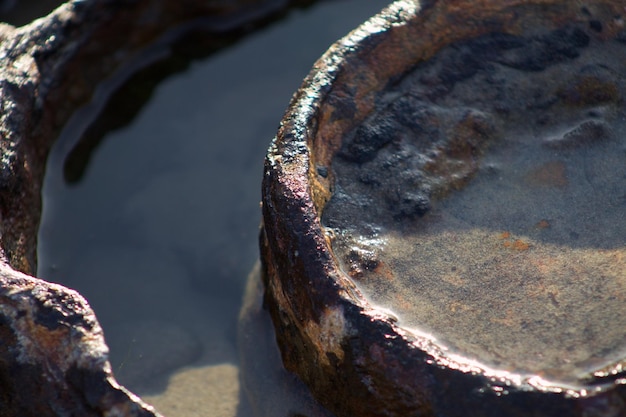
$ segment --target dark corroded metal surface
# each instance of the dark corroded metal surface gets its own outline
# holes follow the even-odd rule
[[[111,372],[106,345],[98,322],[87,302],[77,292],[28,276],[36,271],[36,239],[41,209],[41,189],[47,154],[60,131],[76,109],[90,100],[103,80],[128,75],[167,51],[167,46],[191,30],[205,33],[205,40],[218,46],[246,33],[284,11],[287,6],[308,3],[303,1],[258,0],[181,1],[151,0],[112,1],[108,0],[75,0],[62,5],[48,16],[19,28],[4,24],[0,25],[0,268],[0,416],[156,416],[157,412],[117,384]]]
[[[622,416],[626,414],[626,378],[621,357],[614,360],[611,365],[591,370],[572,385],[544,379],[539,371],[534,375],[521,375],[448,352],[431,337],[402,327],[396,316],[372,304],[339,263],[320,219],[335,185],[333,158],[340,152],[357,159],[356,164],[365,164],[383,144],[368,142],[359,136],[347,142],[348,135],[391,101],[390,86],[398,85],[406,74],[450,44],[495,33],[516,37],[532,27],[559,30],[571,22],[584,26],[586,35],[574,38],[575,49],[587,45],[586,36],[592,36],[594,40],[623,39],[626,14],[622,2],[606,0],[582,4],[564,1],[538,0],[486,1],[398,1],[335,45],[317,64],[293,99],[267,157],[263,187],[263,228],[261,236],[265,301],[272,315],[284,364],[308,385],[318,400],[339,416]],[[539,71],[560,56],[541,57],[542,35],[532,35],[539,45],[537,59],[528,59],[529,71]],[[622,103],[611,95],[601,98],[594,94],[592,102]],[[426,209],[419,200],[412,201],[418,219]],[[579,106],[574,94],[564,93],[567,100]],[[462,62],[455,68],[473,70]],[[395,206],[402,217],[409,212]],[[484,124],[472,122],[479,132]],[[566,47],[560,53],[574,56]],[[597,134],[596,124],[586,126]]]

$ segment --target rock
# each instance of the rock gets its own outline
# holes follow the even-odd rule
[[[129,416],[156,416],[154,409],[120,386],[113,378],[108,360],[108,349],[104,342],[102,331],[93,312],[87,303],[78,293],[63,287],[27,276],[3,264],[0,268],[0,330],[2,342],[0,346],[0,383],[2,390],[0,397],[0,407],[3,416],[55,416],[62,415],[99,416],[109,414]]]

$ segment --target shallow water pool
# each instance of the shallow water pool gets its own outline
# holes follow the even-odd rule
[[[44,186],[44,208],[39,238],[39,277],[79,290],[89,301],[104,328],[115,376],[123,384],[149,401],[167,416],[244,416],[252,413],[240,407],[236,339],[237,318],[247,276],[258,257],[257,238],[260,215],[259,204],[263,157],[290,98],[316,60],[331,43],[384,7],[387,1],[358,2],[354,0],[322,3],[308,9],[291,12],[285,19],[201,61],[173,55],[185,70],[167,78],[153,90],[147,104],[138,110],[127,104],[139,101],[132,84],[122,88],[128,96],[113,96],[102,111],[84,112],[86,119],[70,122],[50,154]],[[76,170],[75,145],[88,134],[96,150],[88,149]]]

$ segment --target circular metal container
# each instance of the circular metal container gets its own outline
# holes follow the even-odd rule
[[[618,416],[626,414],[624,375],[626,274],[622,180],[626,179],[624,120],[625,7],[617,2],[515,1],[397,1],[337,43],[319,60],[291,102],[267,156],[263,184],[263,223],[261,242],[265,299],[275,326],[284,364],[307,384],[316,398],[338,416],[518,416]]]

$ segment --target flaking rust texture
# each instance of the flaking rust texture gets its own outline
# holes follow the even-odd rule
[[[272,316],[284,364],[309,386],[317,400],[339,416],[469,416],[484,417],[517,416],[577,416],[616,417],[626,415],[626,393],[622,359],[596,370],[571,385],[554,383],[538,375],[518,374],[452,354],[426,334],[400,327],[402,319],[377,307],[354,281],[374,272],[389,281],[397,271],[367,250],[377,234],[348,254],[347,265],[343,270],[330,244],[342,230],[322,227],[321,220],[330,197],[337,195],[338,171],[333,164],[336,156],[361,168],[373,162],[380,148],[390,153],[401,140],[388,134],[396,129],[375,118],[401,95],[393,91],[407,74],[453,43],[462,54],[464,42],[479,42],[495,33],[495,43],[518,39],[533,27],[529,38],[534,49],[515,49],[503,62],[510,66],[525,64],[524,71],[539,72],[556,60],[561,63],[587,44],[587,35],[595,42],[624,42],[626,11],[621,1],[574,2],[549,0],[473,1],[420,1],[398,1],[331,47],[317,63],[292,101],[267,158],[263,183],[263,224],[261,242],[265,303]],[[409,114],[423,129],[436,122],[459,134],[451,136],[446,153],[429,154],[436,163],[423,165],[424,176],[447,176],[443,188],[432,188],[435,199],[465,187],[475,177],[484,143],[495,139],[495,129],[481,113],[468,112],[464,118],[442,121],[427,114]],[[584,105],[621,105],[620,94],[600,74],[581,77],[555,92],[566,108],[579,109]],[[546,139],[542,146],[550,151],[587,147],[589,135],[602,144],[612,135],[605,123],[592,118]],[[417,194],[408,199],[401,197],[367,219],[345,214],[345,222],[368,223],[391,211],[390,221],[422,218],[429,210],[428,196]],[[532,186],[562,189],[568,186],[565,169],[557,162],[547,162],[521,179]],[[445,66],[440,86],[473,76],[472,72],[488,61],[485,57],[467,56],[463,62]],[[504,229],[495,237],[500,251],[508,256],[526,256],[535,249],[526,239]],[[379,189],[387,198],[395,197],[393,186],[404,180],[393,173],[397,166],[391,163],[384,167],[392,185]],[[373,204],[367,192],[352,199],[358,209]],[[544,231],[554,227],[548,219],[538,218],[533,230]],[[558,294],[548,292],[546,302],[553,307],[560,302]],[[493,46],[483,45],[481,53],[495,53]],[[545,54],[543,48],[557,48],[557,53]],[[401,119],[402,108],[393,113]],[[462,310],[462,302],[452,306]],[[363,184],[369,183],[363,171]]]
[[[41,189],[47,156],[53,143],[75,110],[89,101],[100,84],[111,76],[121,79],[151,62],[144,54],[147,48],[162,48],[156,52],[167,52],[168,47],[189,32],[201,33],[209,51],[242,36],[283,13],[286,7],[310,3],[306,1],[248,0],[194,1],[143,0],[124,2],[101,0],[82,1],[76,0],[64,4],[47,16],[22,27],[0,24],[0,413],[1,417],[104,416],[159,416],[154,409],[117,384],[111,371],[104,337],[93,311],[82,297],[72,290],[40,280],[32,276],[36,270],[36,242],[41,210]]]

